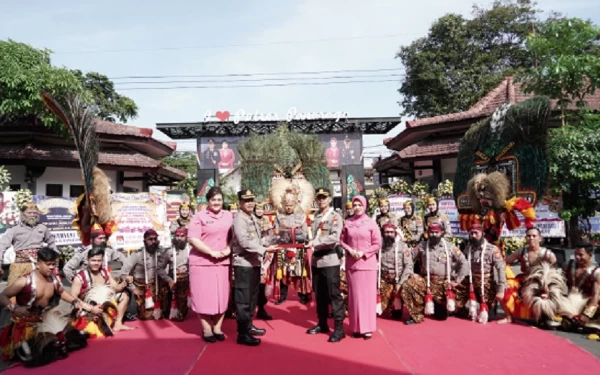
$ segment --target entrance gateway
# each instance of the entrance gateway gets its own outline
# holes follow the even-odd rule
[[[296,108],[290,108],[283,117],[273,113],[247,112],[240,110],[235,112],[206,110],[202,122],[180,123],[157,123],[156,128],[174,140],[197,140],[197,157],[199,162],[198,179],[198,190],[211,181],[218,185],[220,174],[229,176],[233,179],[240,160],[237,148],[238,144],[251,134],[268,134],[274,132],[282,125],[287,125],[290,131],[317,135],[322,141],[324,146],[334,192],[334,206],[342,209],[347,196],[347,183],[349,175],[364,194],[365,184],[363,158],[363,135],[384,135],[402,122],[400,117],[351,118],[345,111],[315,112],[300,113]]]

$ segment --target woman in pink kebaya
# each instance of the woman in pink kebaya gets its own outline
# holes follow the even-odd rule
[[[349,297],[348,304],[348,316],[351,329],[355,338],[363,336],[365,340],[370,339],[376,328],[377,280],[378,261],[376,255],[380,249],[382,241],[379,226],[366,214],[367,202],[363,196],[355,196],[352,200],[354,215],[345,222],[340,241],[341,245],[346,250],[346,273]]]

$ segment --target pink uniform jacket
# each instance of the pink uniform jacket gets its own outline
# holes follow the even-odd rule
[[[231,228],[233,221],[233,216],[230,211],[221,210],[218,214],[206,209],[195,214],[188,228],[188,237],[199,239],[211,249],[214,251],[221,251],[226,248],[231,238]],[[189,266],[198,265],[230,265],[230,257],[223,258],[218,260],[211,257],[192,248],[189,257]]]
[[[379,228],[375,222],[366,215],[358,217],[354,216],[350,218],[345,222],[340,241],[342,247],[346,249],[352,249],[356,251],[361,251],[365,254],[361,259],[356,260],[346,252],[346,270],[378,270],[378,263],[376,255],[381,248],[382,244],[381,233]]]

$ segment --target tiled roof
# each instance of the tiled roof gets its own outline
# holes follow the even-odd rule
[[[6,159],[29,160],[42,160],[58,162],[79,162],[79,153],[74,150],[70,150],[58,147],[33,145],[29,144],[24,147],[21,145],[16,145],[0,144],[0,155]],[[156,169],[157,173],[165,172],[173,178],[182,180],[187,177],[187,173],[178,169],[168,166],[157,160],[138,153],[118,153],[100,152],[98,162],[99,166],[133,167],[136,168],[149,168]]]
[[[454,138],[450,139],[440,139],[423,141],[407,147],[399,152],[398,153],[401,160],[411,159],[423,157],[438,156],[444,155],[457,154],[459,150],[461,138]]]
[[[143,128],[134,126],[130,126],[103,120],[96,120],[96,131],[100,134],[121,135],[138,137],[147,138],[152,138],[153,133],[153,129],[147,128]],[[172,150],[176,150],[177,143],[173,142],[168,142],[159,140],[154,138],[154,140],[172,149]]]
[[[534,94],[525,94],[522,90],[522,85],[515,81],[513,77],[506,77],[501,83],[470,108],[466,111],[413,120],[406,121],[406,129],[420,127],[430,125],[436,125],[473,119],[477,119],[489,116],[501,105],[507,101],[513,104],[522,102],[534,96]],[[598,90],[592,95],[588,95],[585,99],[589,108],[594,109],[600,109],[600,90]],[[394,137],[384,139],[383,143],[386,145],[403,137],[402,132]],[[551,100],[551,108],[557,111],[557,100]],[[575,109],[576,107],[573,102],[568,108]]]

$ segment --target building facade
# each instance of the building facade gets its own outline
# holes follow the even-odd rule
[[[29,189],[35,195],[66,197],[76,197],[83,193],[83,186],[78,154],[72,141],[60,136],[36,122],[0,123],[0,165],[4,165],[11,175],[10,190]],[[110,179],[113,192],[146,192],[152,185],[169,186],[188,177],[185,172],[165,165],[159,159],[172,154],[176,149],[176,143],[162,141],[152,137],[153,130],[104,121],[96,121],[96,130],[100,145],[100,149],[98,165]]]

